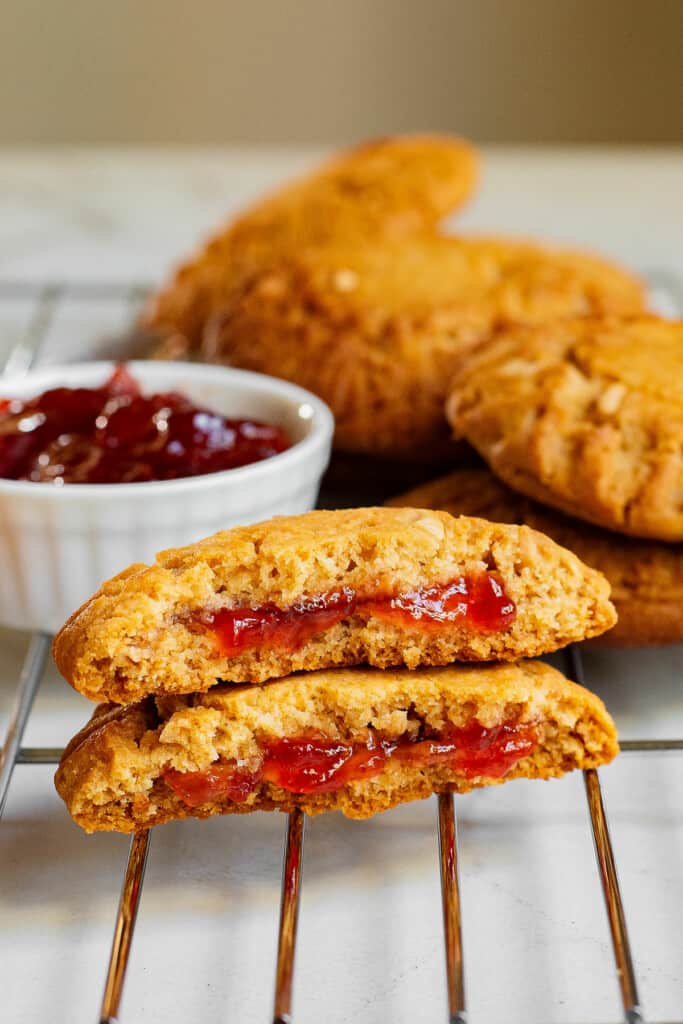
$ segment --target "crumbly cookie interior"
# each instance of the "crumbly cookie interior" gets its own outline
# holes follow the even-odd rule
[[[498,525],[432,511],[384,508],[312,513],[231,531],[184,549],[163,553],[154,566],[133,567],[110,582],[68,622],[55,641],[55,658],[66,679],[89,698],[124,703],[152,694],[204,691],[220,682],[260,682],[302,670],[367,663],[376,667],[442,665],[457,661],[511,660],[544,652],[605,631],[616,620],[606,579],[545,537],[525,527]],[[285,608],[344,587],[366,597],[402,593],[486,572],[497,573],[516,609],[515,619],[503,629],[481,630],[459,621],[432,628],[354,614],[309,639],[294,651],[267,643],[232,657],[224,656],[210,631],[197,630],[193,616],[234,608]]]

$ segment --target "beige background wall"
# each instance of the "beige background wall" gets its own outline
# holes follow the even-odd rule
[[[419,128],[453,129],[483,140],[636,141],[675,141],[683,139],[683,0],[249,0],[0,0],[0,142],[114,142],[336,141],[378,133]]]

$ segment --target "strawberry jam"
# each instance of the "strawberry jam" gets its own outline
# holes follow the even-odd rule
[[[468,777],[483,775],[492,778],[503,777],[515,763],[534,749],[537,741],[537,733],[535,725],[505,724],[488,729],[475,722],[466,727],[458,729],[450,727],[438,738],[398,744],[393,756],[402,762],[418,767],[429,767],[441,764],[463,773]]]
[[[488,728],[475,721],[462,728],[449,726],[441,735],[426,739],[380,740],[372,730],[366,743],[351,743],[310,736],[278,739],[262,746],[263,758],[260,770],[248,774],[232,765],[216,764],[204,772],[181,773],[170,769],[165,772],[165,780],[183,802],[192,807],[213,800],[226,799],[241,803],[264,782],[293,793],[304,794],[331,792],[379,774],[391,760],[418,769],[442,766],[469,779],[477,777],[496,779],[504,777],[515,764],[534,750],[538,741],[537,727],[533,724],[510,723]]]
[[[0,405],[0,478],[55,483],[122,483],[167,480],[216,472],[259,461],[286,450],[291,443],[281,428],[250,420],[230,419],[192,403],[188,398],[176,392],[142,395],[139,386],[124,366],[119,366],[105,384],[98,388],[56,388],[30,399],[1,400]]]
[[[499,631],[511,624],[515,617],[516,611],[515,605],[507,595],[500,576],[492,571],[460,576],[449,583],[421,589],[389,598],[371,599],[364,602],[364,610],[368,613],[389,621],[399,621],[406,625],[416,625],[424,628],[463,621],[482,631]]]
[[[382,744],[376,744],[373,738],[363,745],[343,743],[316,738],[284,739],[268,744],[263,762],[262,775],[264,780],[291,792],[304,793],[327,792],[339,789],[348,783],[377,775],[384,767],[387,760],[387,751]]]
[[[198,616],[196,623],[214,635],[220,652],[228,658],[266,644],[290,652],[298,649],[310,639],[353,615],[366,619],[373,617],[415,628],[427,629],[462,623],[482,632],[502,631],[514,621],[517,609],[506,593],[502,580],[493,571],[461,576],[450,582],[389,597],[360,598],[348,587],[307,598],[284,610],[270,605],[253,608],[224,609]]]
[[[252,773],[237,769],[235,765],[217,763],[204,772],[182,772],[172,769],[167,769],[164,774],[165,780],[182,800],[189,806],[198,806],[215,798],[218,793],[237,803],[244,802],[257,787],[262,779],[260,773]]]
[[[293,651],[299,648],[312,636],[328,629],[353,613],[356,603],[353,591],[344,589],[307,599],[285,610],[269,605],[254,609],[242,608],[222,610],[212,615],[204,616],[201,621],[215,634],[220,652],[229,658],[263,644],[275,645],[281,651]]]

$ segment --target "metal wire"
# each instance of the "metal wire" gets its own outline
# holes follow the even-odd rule
[[[31,639],[26,657],[19,679],[13,708],[0,755],[0,817],[2,816],[21,741],[37,691],[41,681],[45,664],[50,648],[50,637],[45,634],[34,634]]]
[[[643,1020],[622,900],[613,851],[598,774],[595,769],[584,770],[584,780],[596,855],[610,929],[624,1016],[625,1024],[642,1024]],[[578,683],[585,686],[585,676],[580,648],[573,645],[568,649],[569,675]]]
[[[50,647],[50,637],[43,633],[35,633],[31,638],[18,682],[14,705],[11,713],[0,753],[0,818],[3,813],[22,738],[41,679]],[[35,304],[27,329],[10,351],[2,370],[3,375],[25,373],[34,361],[54,313],[56,303],[63,288],[57,285],[48,285],[40,289],[36,296]]]
[[[674,752],[683,750],[683,739],[675,739],[653,740],[650,739],[642,740],[620,740],[620,749],[622,753],[627,753],[636,752],[640,753],[647,752],[655,753],[668,752]]]
[[[58,764],[61,759],[62,753],[62,748],[52,748],[22,747],[17,754],[15,764],[49,764],[54,765]]]
[[[64,291],[64,286],[57,284],[50,284],[40,288],[36,295],[35,308],[27,329],[16,345],[12,349],[4,364],[3,373],[7,375],[20,375],[26,373],[35,361],[46,335],[58,302]]]
[[[297,809],[289,813],[283,868],[275,991],[273,1024],[291,1024],[292,989],[303,860],[303,849],[305,829],[305,816],[301,810]]]
[[[637,988],[624,911],[605,811],[597,771],[592,769],[583,772],[591,820],[595,849],[610,927],[625,1020],[627,1024],[641,1024],[643,1019]]]
[[[124,983],[145,872],[150,840],[149,831],[145,830],[134,834],[132,839],[119,903],[100,1017],[100,1024],[117,1024]]]
[[[449,1024],[466,1024],[460,897],[459,891],[458,866],[457,831],[454,798],[452,794],[440,794],[438,798],[438,822],[439,854],[446,963]]]

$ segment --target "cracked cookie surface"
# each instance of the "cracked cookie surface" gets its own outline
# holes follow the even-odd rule
[[[485,349],[463,357],[455,371],[446,410],[456,437],[468,439],[496,473],[514,489],[576,517],[625,534],[671,542],[683,541],[683,322],[650,317],[605,317],[576,319],[533,327],[515,327],[502,332]]]
[[[199,345],[206,322],[222,308],[225,296],[245,272],[264,264],[278,254],[293,254],[303,247],[353,240],[358,244],[369,237],[401,237],[427,229],[461,205],[473,190],[477,175],[477,156],[472,146],[457,137],[438,135],[404,135],[368,141],[335,156],[305,176],[286,184],[251,207],[215,235],[176,271],[169,284],[155,294],[143,316],[144,326],[163,335],[179,335],[193,348]]]
[[[441,232],[439,223],[469,196],[476,177],[476,154],[465,141],[447,136],[403,136],[367,143],[340,156],[247,211],[180,268],[171,283],[153,298],[143,325],[166,340],[161,351],[169,355],[193,349],[207,360],[272,374],[305,385],[329,403],[336,420],[335,446],[340,450],[407,460],[436,461],[455,452],[443,413],[446,385],[458,355],[486,340],[494,329],[509,321],[539,322],[559,317],[611,312],[632,313],[643,309],[643,289],[636,277],[598,257],[511,239],[451,237]]]
[[[379,239],[362,245],[341,243],[303,249],[253,269],[226,295],[222,311],[204,334],[201,351],[206,359],[287,378],[317,393],[335,412],[335,447],[348,451],[408,459],[437,460],[453,451],[442,407],[458,357],[486,341],[501,324],[520,321],[534,323],[588,313],[640,310],[642,301],[640,286],[632,277],[596,257],[512,240],[442,236],[434,231],[399,240]]]

